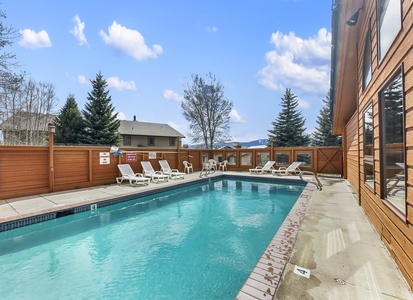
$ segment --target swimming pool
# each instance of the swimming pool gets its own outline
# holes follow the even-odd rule
[[[0,275],[6,279],[0,286],[1,299],[34,299],[55,298],[78,299],[233,299],[303,189],[303,185],[265,183],[242,180],[223,179],[137,199],[103,208],[95,212],[82,213],[2,233],[0,241]]]

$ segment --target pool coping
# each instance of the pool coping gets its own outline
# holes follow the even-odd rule
[[[302,193],[299,197],[263,254],[234,299],[239,300],[252,300],[273,299],[281,282],[285,268],[292,254],[296,240],[312,196],[314,191],[317,190],[315,186],[307,184]]]
[[[17,216],[7,218],[0,222],[0,232],[6,231],[47,221],[73,214],[84,212],[127,201],[134,199],[156,194],[204,182],[226,178],[232,179],[237,178],[241,178],[258,182],[278,182],[283,183],[302,184],[304,189],[267,247],[234,299],[243,300],[272,299],[276,293],[277,289],[280,284],[284,270],[291,256],[297,237],[300,228],[313,193],[317,188],[298,179],[254,176],[250,175],[233,173],[229,174],[224,173],[219,175],[181,182],[177,184],[160,187],[150,190],[134,192],[119,196],[110,196],[97,199],[88,200],[81,203],[73,203],[60,206],[55,208],[42,210]]]

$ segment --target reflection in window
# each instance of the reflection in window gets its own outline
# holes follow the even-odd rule
[[[380,60],[384,57],[391,45],[394,39],[401,28],[401,0],[377,0],[378,13],[379,33],[379,56]]]
[[[371,104],[365,111],[363,115],[364,120],[364,158],[363,160],[364,164],[364,180],[367,186],[374,190],[374,175],[373,142],[373,108]]]
[[[279,152],[281,153],[276,153],[276,165],[279,166],[288,166],[289,164],[289,153],[287,152]]]
[[[363,61],[363,92],[371,80],[372,76],[371,55],[371,36],[370,25],[366,36],[365,43]]]
[[[227,153],[227,157],[228,165],[236,165],[236,153]]]
[[[262,166],[263,166],[268,162],[270,158],[270,154],[268,153],[258,153],[257,156],[257,165]]]
[[[404,107],[402,77],[400,72],[380,94],[383,123],[382,124],[382,139],[383,149],[381,158],[383,167],[381,186],[382,184],[382,197],[388,200],[403,213],[405,213],[406,207],[405,199],[406,197],[405,167],[404,130]]]
[[[252,157],[251,153],[241,153],[241,165],[251,165],[251,155]]]
[[[304,163],[300,166],[311,166],[311,159],[312,155],[311,152],[299,152],[301,153],[297,153],[297,160],[298,162],[302,162]]]

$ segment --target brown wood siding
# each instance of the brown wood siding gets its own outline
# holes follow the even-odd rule
[[[347,173],[348,179],[350,183],[353,187],[355,191],[359,191],[359,158],[358,149],[359,145],[358,136],[358,114],[354,114],[346,126],[347,138],[346,150],[347,152]]]
[[[402,28],[392,45],[382,60],[378,61],[377,51],[378,47],[378,40],[376,16],[376,2],[372,1],[368,3],[365,10],[366,16],[363,20],[360,28],[357,69],[358,75],[358,110],[352,118],[346,125],[347,137],[342,139],[346,141],[348,179],[359,195],[360,203],[369,218],[403,274],[411,288],[413,288],[413,166],[413,27],[413,0],[404,0],[402,5],[403,11]],[[406,172],[406,190],[407,208],[405,217],[394,211],[380,196],[380,184],[381,180],[380,165],[380,116],[379,93],[401,66],[403,71],[405,114]],[[363,111],[371,102],[373,105],[375,189],[373,190],[364,184],[363,154]],[[372,54],[372,78],[366,89],[362,90],[363,66],[363,55],[365,36],[367,32],[368,20],[371,20]],[[347,99],[340,99],[341,102]],[[356,153],[359,148],[359,154]]]

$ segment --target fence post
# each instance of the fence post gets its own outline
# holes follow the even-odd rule
[[[48,123],[48,131],[49,155],[49,192],[54,192],[54,139],[55,127],[52,123]]]

